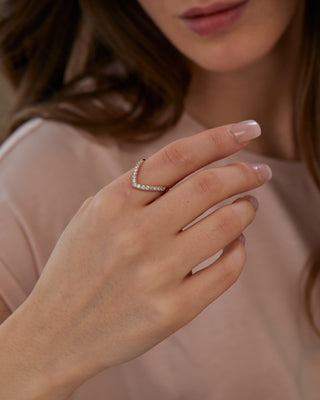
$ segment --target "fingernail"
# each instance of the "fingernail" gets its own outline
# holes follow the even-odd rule
[[[257,211],[259,207],[259,203],[257,199],[254,196],[250,195],[246,195],[242,197],[246,199],[249,201],[250,201],[253,206],[255,210],[256,211]]]
[[[242,144],[251,140],[261,135],[261,129],[259,124],[254,120],[246,120],[235,124],[231,126],[230,131],[234,136],[238,143]]]
[[[255,163],[257,164],[252,164],[253,169],[256,171],[261,181],[263,181],[270,180],[272,177],[272,171],[270,167],[266,164],[260,163]]]
[[[239,241],[244,245],[245,245],[246,240],[244,235],[241,233],[241,234],[238,238]]]

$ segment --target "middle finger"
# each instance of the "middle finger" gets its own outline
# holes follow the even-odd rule
[[[259,163],[236,162],[225,166],[204,169],[196,173],[173,188],[163,196],[147,206],[153,215],[156,207],[156,212],[158,220],[158,224],[163,222],[172,233],[177,233],[196,218],[212,206],[232,196],[251,190],[260,186],[272,177],[272,171],[268,165]]]

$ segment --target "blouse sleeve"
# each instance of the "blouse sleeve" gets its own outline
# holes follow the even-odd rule
[[[14,132],[0,147],[0,295],[12,312],[28,297],[40,276],[50,255],[63,231],[86,198],[95,194],[104,186],[121,173],[113,159],[117,154],[117,146],[98,146],[87,133],[72,128],[66,124],[39,119],[35,119],[27,122]]]
[[[36,269],[32,250],[28,238],[28,230],[20,218],[3,199],[0,203],[0,295],[9,308],[13,312],[18,308],[20,304],[24,302],[32,290],[37,280],[38,276]]]

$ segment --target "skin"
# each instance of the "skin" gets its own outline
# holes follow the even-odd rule
[[[195,173],[164,195],[157,192],[144,192],[131,189],[132,169],[85,201],[61,235],[41,275],[29,297],[0,327],[0,365],[6,365],[6,370],[0,370],[0,397],[8,399],[66,399],[81,383],[104,369],[126,362],[144,353],[193,319],[236,281],[242,270],[246,257],[244,245],[237,239],[243,230],[255,219],[255,208],[247,198],[238,198],[231,204],[225,205],[184,231],[184,227],[212,205],[236,194],[245,192],[261,186],[267,178],[256,171],[250,163],[241,162],[195,172],[205,165],[238,151],[248,143],[239,144],[229,130],[231,124],[197,134],[171,143],[147,159],[139,175],[142,181],[161,178],[164,185],[170,187],[190,174]],[[190,273],[194,267],[222,249],[223,253],[215,262],[195,274]]]
[[[299,160],[299,153],[293,138],[293,94],[298,54],[298,45],[301,33],[305,0],[250,0],[246,12],[232,27],[217,34],[201,37],[189,30],[178,17],[183,12],[196,4],[204,6],[212,3],[208,1],[183,1],[159,0],[155,1],[138,0],[141,6],[163,33],[188,60],[192,73],[192,79],[188,95],[185,101],[185,110],[206,128],[218,126],[247,119],[258,120],[263,132],[268,132],[247,145],[246,149],[266,156],[290,160]],[[4,302],[0,301],[0,321],[5,319],[10,315],[10,311]],[[261,22],[261,15],[265,16]]]
[[[225,199],[261,186],[267,178],[253,169],[251,164],[243,162],[220,167],[201,169],[207,165],[245,148],[251,148],[260,140],[239,144],[230,133],[231,120],[253,119],[253,111],[269,117],[268,104],[275,108],[274,118],[283,124],[282,144],[289,143],[287,107],[290,103],[274,101],[270,91],[261,96],[261,91],[252,89],[262,77],[268,79],[268,86],[280,60],[271,56],[272,48],[293,18],[298,3],[290,0],[253,0],[245,22],[239,22],[237,27],[216,37],[200,38],[188,32],[184,26],[176,22],[178,14],[194,4],[190,1],[155,0],[151,2],[143,0],[142,4],[152,17],[160,15],[158,23],[175,45],[187,54],[194,69],[194,82],[185,103],[189,111],[208,119],[207,124],[220,124],[213,104],[229,103],[221,108],[221,119],[229,119],[227,124],[206,130],[196,135],[174,141],[147,159],[139,175],[141,182],[157,182],[170,187],[183,180],[180,184],[163,195],[158,192],[144,192],[132,189],[130,182],[133,169],[119,177],[84,202],[61,235],[34,289],[28,298],[0,327],[0,365],[6,365],[6,369],[0,369],[0,398],[13,399],[64,400],[87,379],[103,370],[133,359],[145,352],[188,323],[225,291],[238,279],[246,260],[245,246],[237,238],[254,219],[256,210],[248,198],[241,198],[220,208],[188,229],[182,229],[210,207]],[[194,274],[191,269],[222,249],[222,255],[208,267]],[[290,90],[283,84],[279,93],[280,99],[285,99]],[[257,15],[266,15],[261,27],[257,22]],[[273,136],[270,132],[265,142],[271,144]],[[201,99],[201,106],[195,107],[196,99]],[[240,96],[236,89],[245,87]],[[290,151],[290,145],[280,149]],[[230,53],[230,48],[236,48],[237,52]],[[270,147],[263,147],[264,153]]]
[[[189,114],[207,128],[247,119],[256,119],[265,134],[248,145],[247,149],[271,157],[292,160],[300,159],[293,137],[293,94],[298,56],[298,44],[301,37],[301,33],[305,0],[250,0],[240,18],[229,29],[201,37],[189,29],[178,16],[195,5],[206,6],[214,1],[176,0],[137,0],[142,7],[168,39],[189,61],[193,77],[191,87],[184,106]]]

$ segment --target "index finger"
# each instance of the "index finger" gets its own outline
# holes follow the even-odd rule
[[[258,123],[253,120],[246,120],[235,124],[230,124],[206,130],[194,135],[176,140],[166,146],[150,157],[144,162],[139,170],[137,177],[137,182],[146,185],[171,187],[190,174],[207,165],[213,162],[228,156],[240,150],[248,144],[251,139],[258,137],[261,133],[261,129]],[[144,206],[163,194],[163,192],[147,191],[142,191],[132,187],[133,192],[131,198],[133,202]],[[133,169],[125,173],[123,184],[131,186],[131,182]]]

